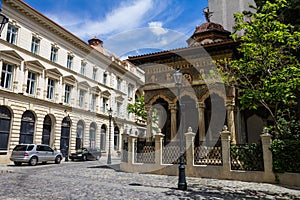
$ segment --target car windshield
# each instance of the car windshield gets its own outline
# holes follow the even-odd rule
[[[18,145],[12,150],[15,151],[26,151],[27,147],[27,145]]]
[[[87,150],[86,148],[81,148],[76,150],[77,153],[81,153]]]

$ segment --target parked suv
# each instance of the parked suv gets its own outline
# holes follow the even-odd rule
[[[10,159],[10,160],[14,162],[15,165],[20,165],[23,163],[27,163],[32,166],[36,165],[36,164],[41,162],[45,163],[49,161],[54,161],[58,165],[61,161],[63,156],[60,152],[53,150],[50,146],[42,144],[20,144],[16,145],[12,152]]]

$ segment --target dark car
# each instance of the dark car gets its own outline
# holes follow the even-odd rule
[[[101,156],[101,150],[97,148],[78,148],[75,153],[70,153],[72,154],[68,157],[73,161],[76,160],[80,160],[84,161],[89,160],[99,160]]]

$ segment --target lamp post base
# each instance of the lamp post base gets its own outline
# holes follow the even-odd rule
[[[111,155],[110,154],[108,155],[107,164],[111,164]]]
[[[180,190],[187,190],[187,186],[185,174],[185,166],[183,165],[179,165],[179,173],[178,188]]]

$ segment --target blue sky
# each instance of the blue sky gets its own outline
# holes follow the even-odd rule
[[[191,36],[196,27],[205,21],[202,10],[207,6],[207,0],[61,0],[57,1],[49,0],[22,0],[40,12],[77,36],[85,42],[95,36],[104,41],[104,47],[115,54],[120,57],[126,55],[141,54],[154,51],[186,47],[186,39]]]

